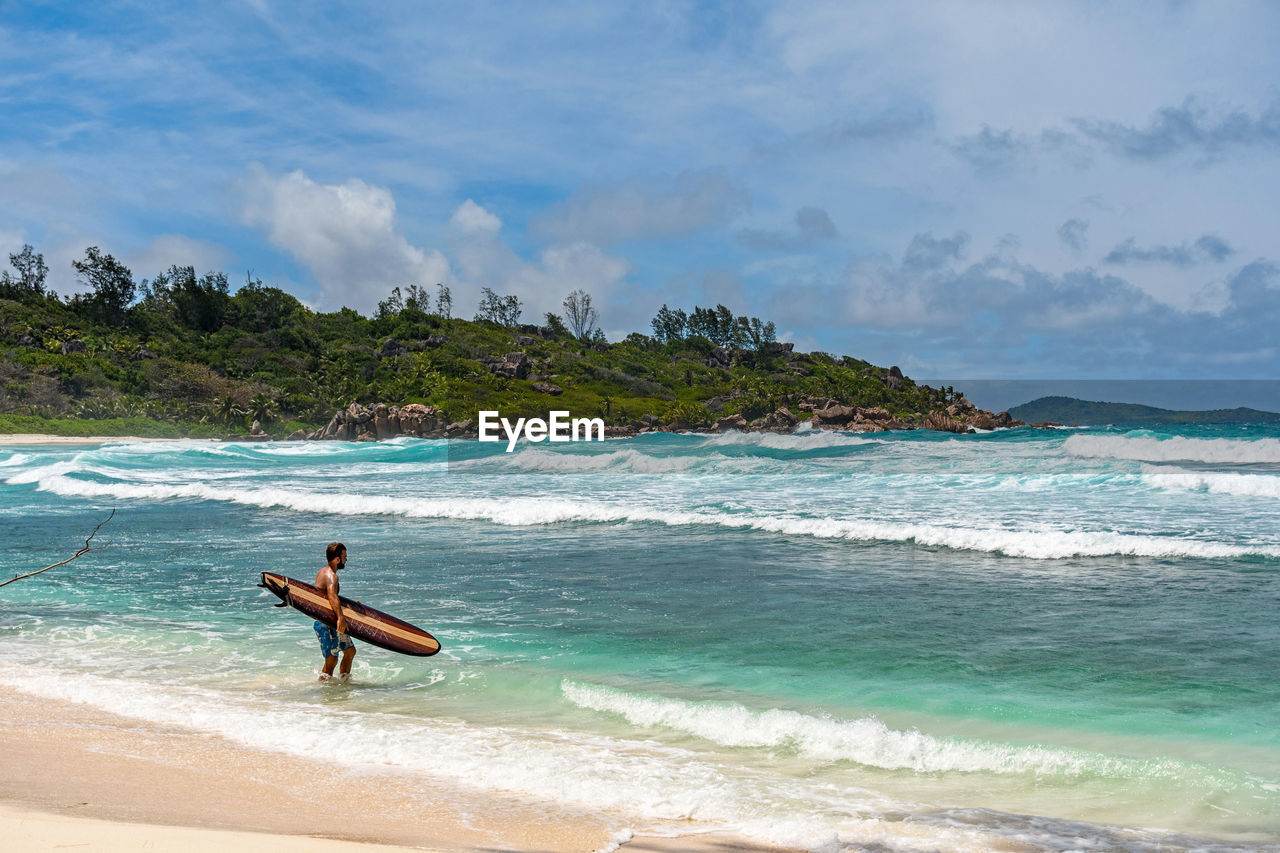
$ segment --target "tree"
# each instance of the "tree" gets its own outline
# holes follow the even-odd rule
[[[570,336],[570,332],[563,322],[559,315],[549,312],[545,314],[546,325],[545,328],[552,336],[558,338]]]
[[[410,284],[406,290],[404,300],[404,308],[413,311],[424,313],[429,313],[431,300],[430,295],[426,288],[415,284]]]
[[[250,275],[245,282],[231,298],[228,314],[228,322],[241,328],[258,333],[281,328],[289,316],[304,307],[295,297],[276,287],[267,286]]]
[[[518,297],[514,295],[509,295],[503,298],[501,316],[502,325],[510,327],[517,325],[520,316],[522,312],[522,306]]]
[[[486,321],[498,324],[502,309],[501,297],[485,286],[482,290],[481,299],[474,320],[478,322]]]
[[[767,344],[773,343],[776,339],[776,328],[774,322],[770,321],[763,324],[757,317],[750,318],[748,331],[751,344],[755,349],[760,350]]]
[[[397,316],[404,307],[404,303],[400,289],[397,285],[391,292],[387,299],[378,302],[376,316],[379,319],[386,319]]]
[[[688,329],[688,318],[683,310],[672,310],[664,303],[651,322],[655,338],[665,343],[669,343],[684,340]]]
[[[736,338],[737,334],[735,318],[732,312],[724,305],[718,304],[715,309],[715,335],[712,339],[719,345],[723,347],[737,347],[739,343]]]
[[[233,394],[225,394],[214,401],[211,410],[212,417],[224,424],[229,425],[241,419],[247,413]]]
[[[513,295],[503,296],[497,294],[485,286],[482,290],[482,295],[478,311],[475,317],[476,322],[487,321],[501,326],[510,327],[517,325],[522,308],[519,298]]]
[[[592,305],[591,295],[580,289],[569,293],[562,303],[565,310],[565,318],[573,335],[580,340],[592,340],[598,319],[598,313]]]
[[[249,400],[246,413],[254,420],[261,422],[267,422],[273,420],[279,413],[279,408],[274,400],[264,392],[259,392]]]
[[[717,343],[718,333],[718,326],[714,309],[705,309],[695,305],[689,317],[689,332],[691,336],[698,336]]]
[[[158,302],[170,305],[176,319],[185,328],[206,332],[211,332],[221,328],[226,317],[231,300],[227,279],[224,273],[211,271],[198,278],[194,271],[194,267],[173,265],[167,272],[159,274],[150,283],[151,296]]]
[[[137,287],[130,270],[111,255],[102,253],[97,246],[87,248],[85,259],[72,262],[78,279],[92,288],[94,294],[84,301],[105,322],[119,322],[136,295]]]
[[[9,262],[18,274],[15,279],[7,270],[0,274],[0,296],[21,300],[44,297],[45,293],[45,284],[48,268],[41,253],[36,253],[31,245],[25,243],[20,253],[9,254]]]
[[[450,288],[446,285],[442,283],[437,284],[438,293],[436,301],[437,307],[436,312],[442,319],[447,320],[451,319],[451,313],[453,302]]]

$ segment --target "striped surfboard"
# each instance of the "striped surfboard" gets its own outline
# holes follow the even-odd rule
[[[348,634],[352,637],[390,651],[413,656],[428,656],[436,654],[441,648],[440,643],[430,633],[404,621],[345,597],[339,596],[340,605],[347,622]],[[290,606],[318,621],[332,626],[336,626],[336,616],[325,594],[311,584],[273,573],[263,572],[261,585],[282,600],[278,606]]]

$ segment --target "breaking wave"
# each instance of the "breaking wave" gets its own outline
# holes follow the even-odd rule
[[[633,449],[594,454],[562,453],[540,449],[525,449],[509,458],[508,466],[521,470],[560,473],[573,473],[619,469],[645,474],[673,473],[728,460],[717,453],[706,457],[672,456],[665,457],[646,454]]]
[[[1178,491],[1194,491],[1251,497],[1280,498],[1280,477],[1263,475],[1175,470],[1171,471],[1151,471],[1143,474],[1143,479],[1149,484],[1157,488]]]
[[[1123,459],[1147,462],[1191,462],[1211,464],[1261,464],[1280,463],[1280,439],[1241,440],[1237,439],[1204,439],[1180,437],[1165,438],[1086,435],[1073,435],[1066,440],[1063,447],[1067,453],[1078,457]]]
[[[753,446],[776,450],[791,450],[800,451],[836,447],[850,447],[883,444],[883,441],[835,431],[811,429],[789,433],[750,433],[731,431],[705,438],[701,445],[705,447],[743,446]]]
[[[663,509],[633,502],[540,498],[414,498],[346,493],[303,492],[282,488],[228,488],[198,482],[174,485],[107,483],[70,478],[63,464],[16,474],[8,483],[35,483],[39,489],[68,497],[104,497],[145,500],[196,499],[305,512],[353,516],[374,515],[485,521],[512,526],[529,526],[569,522],[608,523],[654,523],[672,526],[705,525],[825,539],[908,543],[1037,559],[1123,555],[1154,557],[1228,558],[1249,556],[1280,557],[1280,545],[1233,544],[1176,536],[1143,535],[1104,531],[950,526],[935,524],[695,510]]]
[[[695,702],[634,694],[620,690],[565,680],[561,686],[563,696],[577,707],[619,715],[635,726],[670,728],[723,746],[785,749],[803,757],[825,762],[846,761],[882,769],[934,773],[948,772],[1107,777],[1213,780],[1216,786],[1247,783],[1248,777],[1239,776],[1234,782],[1211,768],[1166,759],[1140,759],[1066,748],[1005,743],[950,737],[935,737],[916,730],[896,731],[874,717],[849,720],[812,716],[789,710],[756,711],[738,704]]]

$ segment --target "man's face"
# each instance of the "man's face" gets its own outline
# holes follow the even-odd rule
[[[336,569],[340,570],[344,568],[346,564],[347,554],[344,548],[344,550],[340,552],[336,565]]]

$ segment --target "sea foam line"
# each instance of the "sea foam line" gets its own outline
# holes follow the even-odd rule
[[[1078,457],[1126,459],[1135,461],[1156,462],[1180,461],[1213,464],[1257,464],[1280,463],[1280,439],[1241,440],[1237,439],[1202,439],[1179,437],[1163,439],[1144,437],[1073,435],[1064,442],[1064,451]]]
[[[561,685],[562,694],[574,705],[595,711],[615,714],[638,726],[671,728],[728,747],[785,748],[803,757],[824,761],[847,761],[882,769],[934,773],[947,772],[1106,777],[1133,779],[1173,778],[1206,781],[1210,778],[1220,786],[1233,783],[1210,768],[1172,760],[1143,760],[1073,749],[932,736],[916,730],[896,731],[874,717],[846,720],[813,716],[783,709],[753,710],[739,704],[699,702],[649,696],[566,680]]]
[[[381,515],[412,518],[441,518],[488,521],[509,526],[531,526],[570,522],[613,523],[656,523],[671,526],[703,525],[827,539],[908,543],[1037,559],[1123,555],[1220,559],[1254,556],[1280,557],[1280,545],[1237,545],[1178,537],[1052,529],[1026,530],[950,527],[938,525],[844,519],[666,510],[626,503],[544,498],[464,498],[434,499],[352,494],[327,494],[279,489],[230,489],[199,483],[164,485],[92,482],[68,477],[58,465],[14,475],[7,483],[36,483],[39,489],[68,497],[108,497],[128,499],[196,499],[334,515]]]
[[[820,785],[745,768],[720,769],[687,750],[576,732],[473,725],[453,720],[416,721],[399,715],[335,711],[331,708],[232,699],[216,691],[155,685],[134,681],[11,665],[0,665],[0,685],[45,698],[85,703],[114,714],[219,735],[249,747],[371,770],[386,768],[421,773],[471,789],[510,792],[572,808],[609,811],[645,821],[700,822],[705,828],[722,829],[768,842],[804,848],[842,849],[842,844],[878,842],[889,850],[945,849],[963,851],[989,851],[998,837],[973,827],[937,827],[878,817],[888,811],[901,816],[905,806],[871,792]]]
[[[1143,473],[1143,480],[1156,488],[1177,491],[1200,491],[1216,494],[1225,494],[1250,497],[1280,498],[1280,477],[1254,474],[1242,474],[1226,472],[1202,472],[1179,470],[1169,471],[1156,470]]]

